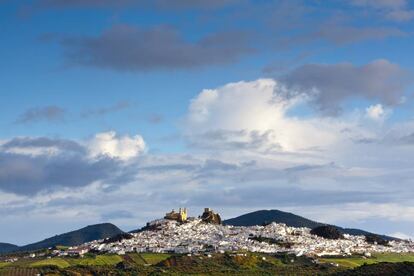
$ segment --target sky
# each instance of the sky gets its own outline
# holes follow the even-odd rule
[[[226,219],[261,209],[280,209],[322,222],[406,238],[414,238],[414,154],[413,43],[414,3],[408,0],[122,0],[0,0],[0,241],[21,245],[96,223],[110,222],[127,231],[139,228],[174,208],[187,207],[191,216],[200,215],[204,207],[211,207]]]

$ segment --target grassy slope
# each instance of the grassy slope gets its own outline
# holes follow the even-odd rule
[[[380,254],[375,254],[370,258],[364,258],[359,256],[355,256],[343,258],[326,258],[318,259],[322,262],[327,263],[336,263],[344,267],[350,268],[354,268],[360,266],[364,264],[372,264],[382,262],[390,262],[392,263],[408,261],[409,262],[414,262],[414,254],[409,254],[387,253],[382,253]]]
[[[153,265],[165,260],[172,256],[168,254],[144,253],[142,253],[141,256],[147,264],[149,264]]]
[[[50,266],[56,266],[60,268],[66,268],[70,266],[70,263],[67,261],[61,258],[52,258],[50,259],[46,259],[34,262],[35,263],[30,264],[31,267],[35,267]]]
[[[141,254],[131,253],[124,256],[113,255],[109,254],[105,255],[87,256],[83,258],[59,257],[47,259],[23,259],[13,263],[0,263],[0,276],[3,270],[30,269],[38,269],[43,270],[49,267],[57,267],[61,270],[55,269],[56,273],[64,271],[76,271],[84,273],[94,271],[99,274],[105,274],[118,271],[115,267],[120,262],[133,264],[134,273],[139,273],[139,275],[148,275],[152,273],[167,272],[172,275],[183,273],[190,273],[196,275],[204,275],[208,274],[221,275],[258,275],[285,274],[312,275],[339,272],[351,268],[359,267],[365,263],[369,264],[383,262],[398,262],[409,261],[414,262],[414,254],[398,254],[392,253],[376,254],[371,258],[365,259],[361,257],[355,256],[347,258],[321,258],[320,261],[326,263],[337,263],[341,266],[337,268],[328,265],[324,267],[313,264],[309,259],[302,257],[297,258],[293,256],[278,257],[265,254],[253,253],[248,253],[247,256],[240,256],[229,254],[213,254],[212,259],[202,255],[198,256],[193,256],[146,253]],[[148,263],[152,265],[147,267]]]
[[[98,255],[94,258],[90,257],[88,257],[77,259],[72,259],[71,262],[72,266],[73,265],[96,266],[109,265],[109,266],[118,264],[119,263],[123,261],[122,257],[118,255]]]
[[[129,252],[128,257],[130,257],[135,264],[140,265],[145,265],[146,263],[146,261],[142,258],[141,254],[134,253],[130,253]]]
[[[70,246],[77,245],[94,240],[111,237],[120,234],[124,232],[114,225],[109,223],[103,223],[101,224],[92,225],[73,231],[69,232],[49,238],[39,242],[20,247],[19,246],[19,251],[30,251],[42,249],[59,245],[60,246]]]

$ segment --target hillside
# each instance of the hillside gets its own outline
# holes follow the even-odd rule
[[[0,254],[3,253],[5,253],[13,251],[18,249],[19,247],[16,245],[11,244],[7,243],[0,243]]]
[[[278,210],[260,210],[253,212],[249,213],[230,219],[224,221],[223,224],[227,225],[242,226],[250,226],[266,224],[272,222],[283,223],[289,226],[294,227],[301,227],[314,228],[323,224],[319,223],[291,213]]]
[[[260,210],[253,212],[249,213],[230,219],[224,221],[223,224],[227,225],[242,226],[249,226],[266,224],[271,222],[282,223],[292,227],[306,227],[312,229],[319,226],[326,225],[326,224],[310,220],[292,213],[280,211],[281,210]],[[367,235],[372,233],[363,230],[357,229],[345,228],[334,226],[342,232],[346,234],[357,235]],[[383,238],[389,240],[395,239],[395,238],[383,235],[379,235]]]
[[[70,246],[77,245],[88,242],[94,240],[106,238],[114,236],[120,234],[124,232],[114,225],[109,223],[104,223],[102,224],[91,225],[78,230],[73,231],[52,237],[39,242],[38,242],[24,246],[18,248],[18,251],[29,251],[36,250],[44,248],[52,247],[58,245]]]

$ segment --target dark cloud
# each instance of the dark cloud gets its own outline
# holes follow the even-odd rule
[[[19,116],[19,117],[16,121],[16,123],[20,124],[35,123],[33,122],[45,121],[54,122],[63,121],[64,119],[65,114],[65,110],[58,106],[53,105],[49,106],[31,108],[29,109]]]
[[[157,69],[183,69],[235,62],[242,56],[249,54],[252,50],[248,45],[246,34],[241,32],[216,33],[205,37],[195,42],[187,41],[175,29],[165,26],[146,29],[125,25],[117,25],[105,31],[102,35],[95,37],[67,38],[59,41],[65,51],[66,58],[70,64],[97,67],[125,71],[145,71]]]
[[[215,0],[156,0],[152,1],[126,0],[87,0],[83,1],[77,0],[41,0],[35,5],[45,8],[129,8],[133,7],[157,9],[166,9],[173,13],[178,10],[194,9],[215,10],[208,19],[204,18],[198,12],[196,18],[213,33],[198,40],[188,39],[185,34],[169,27],[151,27],[141,28],[125,25],[117,25],[96,36],[68,37],[59,40],[69,64],[97,67],[121,71],[144,71],[174,69],[187,69],[212,65],[229,64],[236,62],[252,53],[288,51],[295,49],[302,51],[305,45],[307,52],[324,46],[319,42],[327,42],[330,47],[369,40],[378,40],[409,35],[395,26],[384,26],[374,23],[362,26],[351,15],[346,23],[336,17],[338,12],[329,5],[323,7],[314,1],[285,1]],[[230,7],[223,12],[216,8]],[[265,70],[275,70],[274,65]],[[216,26],[221,26],[219,30],[228,31],[217,31]]]
[[[273,142],[272,135],[274,134],[272,130],[263,132],[243,130],[215,130],[211,131],[208,131],[201,134],[188,136],[186,138],[189,147],[194,148],[205,149],[228,150],[251,150],[263,152],[277,152],[282,149],[280,145]]]
[[[245,2],[248,0],[208,0],[210,1],[202,0],[155,0],[154,3],[157,6],[162,8],[177,9],[212,9],[224,7],[232,4],[237,3]]]
[[[336,166],[333,162],[328,164],[322,165],[311,165],[307,164],[299,165],[291,167],[285,169],[286,172],[290,173],[307,172],[305,171],[316,170],[333,168],[337,167]]]
[[[230,207],[235,208],[246,206],[253,208],[262,208],[266,206],[272,206],[272,208],[294,206],[314,206],[364,202],[371,202],[380,203],[387,202],[395,197],[389,193],[381,192],[343,191],[331,191],[314,189],[310,190],[293,187],[268,186],[259,184],[252,187],[239,187],[236,189],[220,189],[218,185],[216,188],[195,190],[187,194],[178,194],[171,190],[171,194],[157,194],[153,196],[159,201],[169,201],[176,200],[177,206],[184,197],[188,197],[187,206],[211,206],[218,207],[223,210]]]
[[[106,115],[112,113],[118,112],[126,109],[130,107],[131,105],[129,102],[125,101],[121,101],[111,106],[98,108],[94,109],[89,109],[81,113],[81,117],[86,118]]]
[[[404,37],[410,35],[397,27],[369,26],[348,25],[340,21],[339,22],[327,20],[321,23],[317,22],[310,23],[311,29],[302,26],[300,34],[286,35],[283,32],[277,40],[277,45],[276,49],[288,50],[300,46],[306,45],[309,47],[317,46],[322,42],[339,46],[366,41],[372,41],[383,40],[394,37]]]
[[[160,164],[140,167],[140,171],[147,172],[159,173],[175,171],[183,171],[197,175],[204,174],[208,172],[236,170],[241,167],[237,164],[226,163],[219,160],[211,159],[206,159],[203,163],[199,162],[187,163]],[[244,166],[245,164],[241,164]]]
[[[126,210],[116,210],[105,213],[101,216],[101,220],[104,221],[110,221],[116,219],[127,219],[132,218],[134,217],[133,213],[130,212]]]
[[[0,153],[0,189],[4,191],[19,194],[28,195],[35,194],[41,191],[52,190],[64,187],[74,188],[88,185],[94,181],[110,179],[119,170],[119,166],[116,161],[109,159],[102,159],[92,162],[78,156],[31,156],[15,154]]]
[[[147,118],[148,122],[149,122],[153,124],[158,124],[162,122],[163,120],[163,116],[159,114],[152,114]]]
[[[49,148],[53,147],[66,152],[85,153],[85,148],[74,141],[62,139],[53,139],[45,137],[32,138],[28,137],[19,137],[11,140],[0,146],[0,149],[7,150],[5,151],[16,148],[22,149],[39,148]]]
[[[135,5],[143,1],[131,0],[38,0],[32,5],[38,8],[116,8],[127,7]]]
[[[314,97],[314,102],[320,110],[328,114],[334,115],[341,111],[340,105],[346,100],[353,97],[357,97],[365,99],[376,100],[387,105],[395,105],[400,103],[407,87],[410,82],[409,77],[409,73],[398,65],[385,60],[377,60],[368,64],[360,66],[356,66],[349,63],[333,64],[309,64],[301,66],[280,79],[286,84],[291,94],[300,93],[306,93]]]
[[[7,142],[0,147],[0,190],[13,193],[25,195],[32,195],[44,191],[52,191],[63,187],[72,188],[82,187],[90,184],[95,181],[104,181],[109,185],[118,185],[122,183],[126,183],[132,179],[135,171],[131,170],[118,160],[109,158],[91,159],[87,157],[87,150],[83,146],[72,141],[46,138],[16,138]],[[25,154],[19,153],[16,149],[23,149],[30,150],[47,148],[52,147],[62,150],[52,154]]]
[[[409,21],[414,18],[414,10],[410,8],[410,0],[352,0],[351,3],[356,6],[361,7],[373,9],[376,13],[382,16],[387,19],[398,22]]]
[[[406,34],[400,30],[396,28],[386,27],[362,27],[346,26],[326,24],[322,27],[316,32],[311,34],[312,39],[325,40],[335,44],[340,45],[362,41],[367,40],[378,40],[385,39],[391,37],[405,36]]]
[[[400,143],[404,144],[413,145],[414,143],[414,133],[411,133],[411,134],[404,136],[399,139]]]
[[[240,0],[166,0],[38,0],[34,5],[35,7],[42,8],[116,8],[147,7],[151,8],[152,7],[166,9],[211,9],[224,7],[233,3],[240,2]]]

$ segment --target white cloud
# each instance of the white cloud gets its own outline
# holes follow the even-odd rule
[[[385,120],[389,115],[391,110],[384,108],[382,104],[375,104],[377,105],[372,105],[366,108],[366,117],[375,121],[379,121],[381,122]]]
[[[404,233],[400,232],[393,232],[395,233],[391,233],[390,236],[406,240],[411,239],[412,241],[413,237]]]
[[[160,217],[167,209],[185,205],[195,213],[204,206],[211,206],[227,217],[265,208],[288,210],[314,219],[346,226],[362,221],[370,221],[371,225],[385,221],[413,225],[414,207],[412,185],[412,158],[414,151],[412,144],[396,145],[393,141],[414,133],[414,122],[407,122],[398,126],[387,120],[381,128],[367,120],[368,112],[372,118],[380,118],[388,111],[383,106],[373,105],[366,110],[347,113],[339,117],[325,117],[317,113],[295,115],[298,107],[310,103],[309,96],[299,95],[286,99],[284,86],[272,79],[260,79],[255,81],[231,83],[215,89],[204,90],[191,101],[184,126],[185,133],[196,148],[179,154],[144,154],[146,146],[142,136],[119,136],[113,131],[96,134],[92,139],[84,142],[43,138],[18,138],[0,141],[0,152],[5,150],[4,160],[0,159],[0,169],[5,167],[2,190],[8,192],[0,195],[0,200],[13,193],[19,195],[3,204],[1,225],[8,225],[6,220],[13,218],[35,217],[40,221],[47,216],[81,224],[97,222],[112,211],[142,210],[129,221],[125,218],[118,220],[126,231],[137,228],[148,220]],[[44,157],[24,156],[23,152],[6,153],[10,150],[45,149],[58,148],[60,153],[51,156],[46,153]],[[21,178],[26,173],[32,173],[25,167],[19,171],[28,159],[35,170],[39,167],[44,176],[37,179]],[[411,228],[380,230],[386,233],[400,232],[412,234]],[[1,229],[3,236],[14,231]],[[71,176],[81,175],[76,183]],[[10,175],[16,179],[10,186]],[[69,207],[72,211],[59,213]],[[24,188],[30,192],[20,192]],[[373,226],[372,231],[380,231]],[[389,139],[380,139],[387,135]]]
[[[226,131],[232,134],[220,138],[223,142],[231,138],[234,143],[245,143],[251,145],[253,140],[259,137],[270,145],[278,145],[283,151],[294,152],[312,149],[326,149],[339,142],[343,142],[343,129],[351,129],[358,131],[356,122],[342,120],[338,118],[311,117],[307,118],[300,118],[288,114],[295,106],[308,102],[309,96],[299,94],[286,100],[286,89],[283,85],[272,79],[260,79],[255,81],[231,83],[216,89],[203,90],[200,94],[191,101],[186,122],[186,131],[189,136],[197,135],[200,140],[205,133],[217,133],[221,131],[221,136]],[[211,140],[211,136],[205,135],[205,139]],[[256,141],[256,145],[263,145]]]
[[[94,138],[89,142],[89,149],[91,157],[95,158],[104,155],[108,156],[112,158],[118,158],[122,160],[127,160],[136,157],[142,153],[146,150],[146,145],[142,136],[136,135],[132,137],[128,136],[118,136],[115,131],[105,132],[96,134]]]

